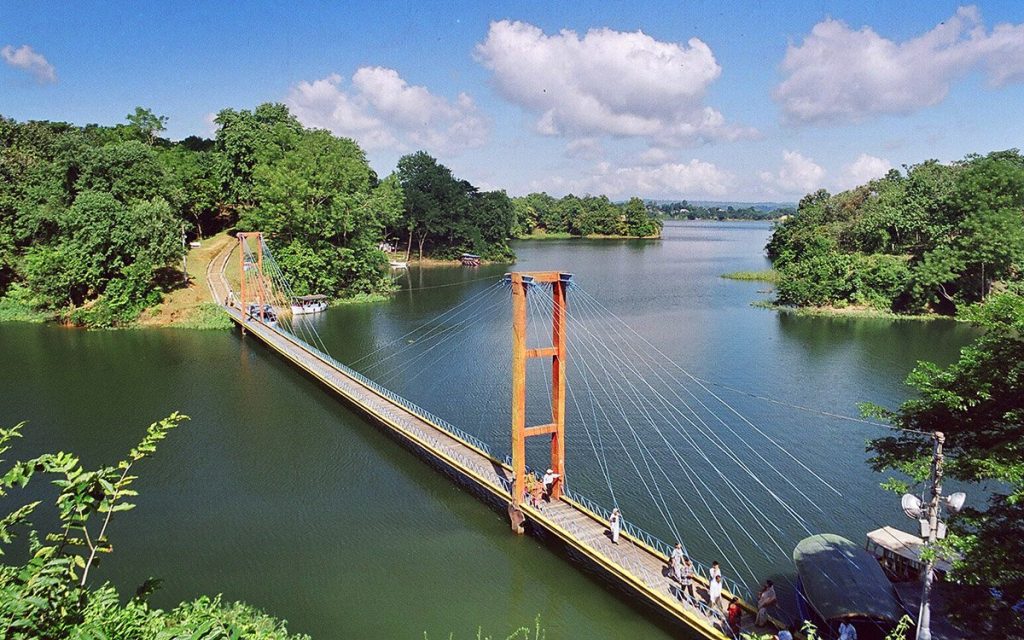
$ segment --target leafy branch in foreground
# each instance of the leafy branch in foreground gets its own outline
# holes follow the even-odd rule
[[[300,640],[298,636],[289,636],[283,623],[239,602],[225,606],[219,598],[204,598],[180,605],[170,612],[150,608],[146,600],[160,582],[150,579],[136,591],[135,597],[122,606],[116,590],[107,583],[93,590],[88,583],[90,570],[99,564],[100,555],[113,551],[107,534],[114,514],[134,509],[134,465],[156,453],[157,444],[188,417],[175,413],[149,426],[143,439],[120,462],[94,470],[84,470],[77,456],[64,452],[44,454],[30,460],[15,462],[0,478],[0,498],[5,498],[18,489],[23,489],[37,476],[52,477],[51,483],[59,490],[55,503],[59,525],[41,537],[29,520],[41,502],[26,502],[0,517],[0,555],[15,540],[16,530],[28,530],[28,560],[22,565],[0,565],[0,629],[4,638],[15,640],[34,638],[133,638],[161,640],[183,637],[202,639],[247,637],[264,640]],[[14,439],[21,437],[23,423],[0,431],[0,457],[10,451]]]

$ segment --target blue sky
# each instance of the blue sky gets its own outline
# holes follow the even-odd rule
[[[358,140],[379,174],[389,174],[402,154],[424,148],[472,183],[518,195],[535,190],[645,197],[732,200],[794,200],[819,186],[835,191],[882,174],[890,167],[1023,146],[1024,127],[1024,3],[1012,1],[965,5],[948,2],[886,3],[876,7],[864,2],[627,2],[562,3],[523,0],[518,2],[294,3],[5,2],[0,7],[0,114],[15,118],[114,124],[140,104],[169,117],[168,136],[211,135],[211,116],[224,107],[249,108],[266,101],[286,102],[307,126],[323,127]]]

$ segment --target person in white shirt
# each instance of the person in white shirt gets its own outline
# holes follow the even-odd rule
[[[676,581],[682,583],[682,573],[681,573],[684,554],[680,543],[677,543],[672,551],[670,560],[671,564],[672,574]]]
[[[708,588],[709,596],[709,606],[716,611],[722,611],[724,610],[722,598],[722,579],[720,574],[710,579]]]
[[[542,479],[545,491],[546,498],[550,501],[554,484],[561,474],[554,473],[552,469],[548,468]]]
[[[618,508],[614,508],[609,519],[609,526],[612,542],[618,544],[621,526],[621,514]]]
[[[719,563],[718,561],[713,561],[709,570],[709,580],[713,580],[715,576],[720,576],[722,575]]]

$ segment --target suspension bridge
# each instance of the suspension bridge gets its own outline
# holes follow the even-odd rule
[[[694,557],[696,597],[687,597],[669,569],[673,543],[702,538],[723,560],[723,603],[737,596],[743,611],[741,633],[754,632],[755,597],[749,588],[761,582],[726,529],[741,530],[757,553],[789,552],[779,544],[778,512],[791,517],[797,530],[810,531],[806,520],[752,468],[757,459],[768,463],[755,443],[743,457],[727,441],[729,431],[738,438],[736,422],[774,441],[697,377],[661,365],[654,345],[631,346],[612,333],[618,319],[604,314],[604,324],[584,322],[587,312],[601,312],[600,302],[576,285],[571,274],[559,272],[509,273],[444,313],[347,365],[332,357],[313,323],[288,313],[292,289],[260,233],[244,233],[210,263],[206,276],[212,297],[241,329],[315,379],[462,486],[507,514],[514,533],[528,532],[563,546],[571,557],[632,600],[658,612],[663,620],[689,630],[689,635],[716,640],[736,638],[725,619],[724,607],[708,602],[709,567]],[[482,438],[452,424],[385,385],[404,371],[430,371],[459,345],[454,339],[487,313],[510,307],[511,339],[490,337],[510,345],[511,402],[483,419],[510,444],[507,456]],[[566,468],[567,436],[572,447],[591,448],[597,472],[613,505],[646,492],[674,540],[669,544],[624,517],[618,542],[609,534],[610,509],[574,488],[575,467]],[[548,501],[534,502],[528,489],[539,477],[527,463],[527,454],[540,457],[557,477]],[[615,493],[613,468],[635,469],[637,477]],[[708,483],[714,478],[724,485],[735,501],[728,506]],[[679,527],[673,514],[681,506],[689,510],[686,527]],[[580,368],[580,377],[568,385],[569,362]],[[669,474],[665,459],[676,461],[682,476]],[[796,494],[807,497],[795,482],[779,474]],[[727,464],[741,470],[745,482],[735,479]],[[633,424],[646,423],[652,429],[641,434]],[[749,522],[739,522],[736,512],[749,514]],[[785,623],[772,617],[769,624],[781,629]],[[803,467],[829,488],[827,480]],[[767,513],[766,502],[774,505],[777,513]]]

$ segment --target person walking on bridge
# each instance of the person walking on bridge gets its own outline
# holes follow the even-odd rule
[[[709,606],[713,611],[720,612],[723,610],[722,590],[723,588],[722,578],[720,574],[710,577],[708,586],[709,598]]]
[[[681,595],[688,594],[689,600],[692,602],[696,600],[695,592],[693,583],[694,569],[692,562],[688,557],[684,556],[681,571]]]
[[[767,580],[759,595],[757,604],[758,608],[755,623],[758,627],[766,626],[768,622],[768,609],[776,604],[777,600],[776,594],[772,580]]]
[[[682,583],[682,566],[684,554],[681,543],[676,543],[670,558],[672,574],[677,582]]]
[[[555,482],[560,478],[560,474],[556,473],[549,467],[543,477],[543,482],[546,499],[550,501]]]
[[[621,514],[618,508],[613,508],[609,521],[609,527],[612,541],[614,544],[618,544],[621,526]]]
[[[734,596],[733,597],[730,602],[727,612],[727,621],[731,632],[733,636],[738,638],[741,630],[742,616],[742,608],[740,607],[738,597]]]

